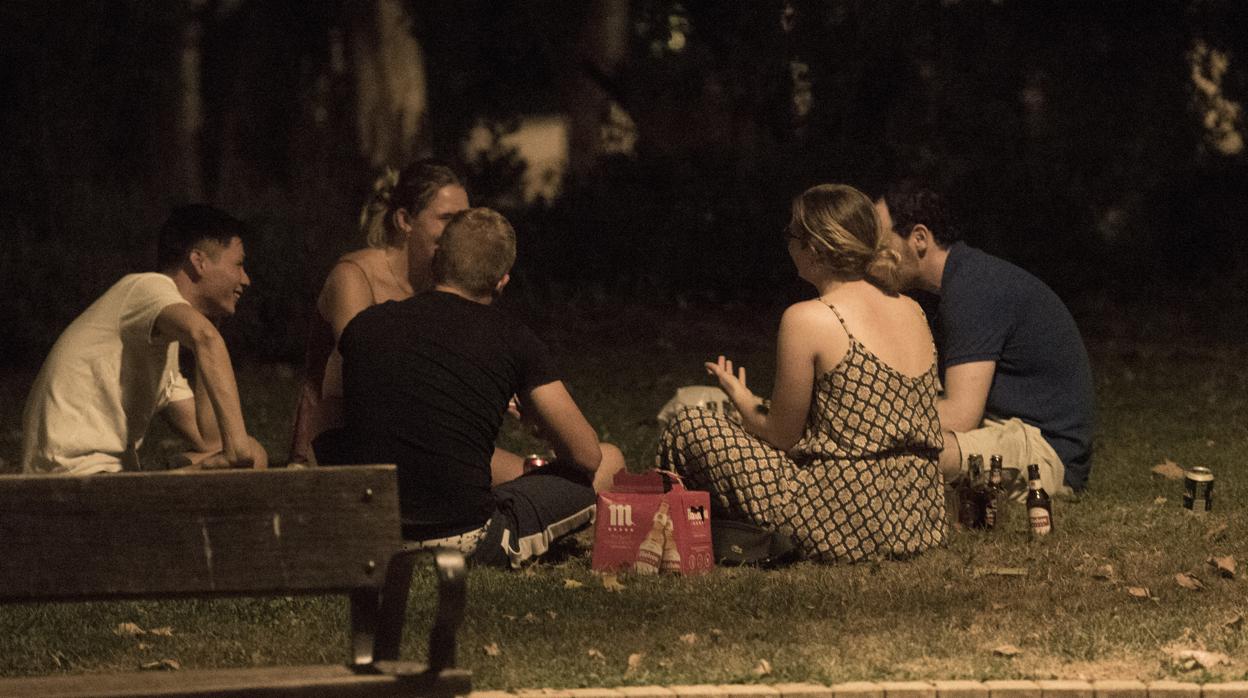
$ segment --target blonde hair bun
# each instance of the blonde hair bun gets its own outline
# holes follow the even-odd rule
[[[881,240],[881,244],[876,249],[872,258],[867,266],[866,276],[882,289],[891,293],[896,293],[902,288],[901,255]]]
[[[370,194],[361,210],[359,218],[359,228],[370,247],[382,247],[386,245],[385,215],[389,209],[394,190],[399,180],[399,170],[387,166],[382,174],[374,180]]]

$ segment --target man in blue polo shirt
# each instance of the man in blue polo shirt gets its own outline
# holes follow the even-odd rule
[[[940,467],[950,481],[966,470],[966,456],[1002,454],[1006,467],[1024,471],[1029,463],[1039,464],[1043,487],[1052,494],[1068,494],[1085,488],[1091,465],[1094,418],[1094,390],[1089,360],[1078,329],[1066,306],[1047,285],[1023,269],[962,243],[939,195],[913,182],[902,182],[890,189],[876,204],[884,229],[891,231],[891,242],[901,255],[907,287],[937,294],[940,298],[934,327],[944,388],[938,411],[946,437]],[[1020,494],[1025,485],[1021,478],[1015,484]]]

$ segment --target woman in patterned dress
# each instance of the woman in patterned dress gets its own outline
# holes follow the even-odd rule
[[[943,482],[937,464],[943,441],[935,405],[938,389],[933,340],[921,309],[913,300],[898,294],[898,255],[886,243],[872,202],[858,190],[844,185],[819,185],[795,198],[786,232],[788,251],[799,276],[817,289],[818,297],[789,306],[780,321],[773,395],[766,401],[748,389],[745,370],[723,356],[705,365],[738,408],[739,422],[700,408],[686,409],[670,422],[659,440],[658,465],[680,471],[689,487],[710,491],[714,516],[738,520],[791,533],[803,558],[828,562],[907,557],[945,542]]]

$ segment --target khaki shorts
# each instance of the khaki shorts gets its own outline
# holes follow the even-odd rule
[[[1006,473],[1007,486],[1012,498],[1018,501],[1025,499],[1027,488],[1027,466],[1032,463],[1039,466],[1041,484],[1050,495],[1060,497],[1073,496],[1073,491],[1064,484],[1064,466],[1052,447],[1043,437],[1039,429],[1016,418],[1004,420],[986,416],[980,428],[965,432],[954,432],[961,453],[963,473],[968,470],[967,457],[972,454],[980,454],[983,458],[984,468],[988,467],[991,455],[998,454],[1002,456]],[[1010,470],[1016,470],[1018,474],[1011,481]]]

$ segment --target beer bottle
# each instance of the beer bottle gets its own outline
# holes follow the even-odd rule
[[[995,454],[990,457],[990,466],[984,500],[984,521],[986,529],[994,529],[1001,525],[1004,511],[1003,457],[999,454]]]
[[[1029,464],[1028,469],[1029,487],[1026,502],[1032,537],[1041,537],[1049,534],[1053,527],[1051,501],[1049,495],[1042,486],[1040,479],[1039,468],[1038,464]]]
[[[661,559],[660,569],[664,573],[680,574],[681,570],[681,566],[682,560],[675,539],[672,518],[668,516],[665,525],[665,539]]]
[[[959,488],[959,523],[966,528],[980,528],[983,524],[983,516],[982,503],[978,490],[981,477],[983,463],[982,454],[971,454],[967,456],[968,471]]]
[[[639,547],[636,561],[634,567],[636,573],[643,575],[653,575],[658,573],[663,556],[666,527],[670,522],[668,513],[669,506],[667,501],[662,501],[652,520],[652,527]]]

